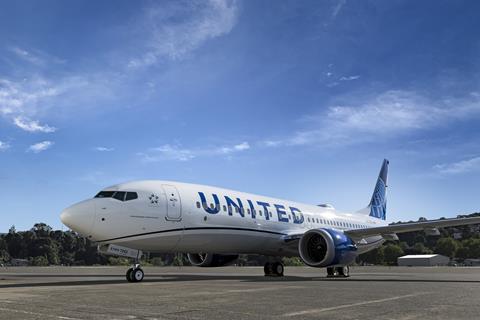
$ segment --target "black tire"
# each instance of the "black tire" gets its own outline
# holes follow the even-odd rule
[[[134,280],[132,276],[133,268],[129,268],[126,273],[126,278],[128,282],[134,282]]]
[[[267,276],[271,276],[272,274],[272,264],[270,262],[266,262],[268,263],[265,263],[264,268],[264,275]]]
[[[336,275],[336,271],[334,267],[328,267],[327,270],[327,277],[335,277]]]
[[[140,282],[142,281],[144,277],[144,273],[142,269],[140,268],[136,268],[138,269],[134,269],[131,274],[131,278],[133,279],[133,282]]]
[[[349,271],[349,266],[345,266],[341,267],[337,267],[337,269],[336,267],[338,275],[344,277],[348,277],[350,276]]]
[[[279,276],[283,276],[284,274],[284,265],[280,262],[274,262],[272,266],[272,271],[274,275]]]

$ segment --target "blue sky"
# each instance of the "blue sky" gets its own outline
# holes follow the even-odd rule
[[[214,185],[314,204],[328,202],[343,210],[358,210],[368,203],[383,157],[391,160],[387,218],[395,220],[446,217],[479,211],[480,169],[480,40],[478,35],[480,2],[470,1],[209,1],[17,1],[0,3],[0,194],[1,208],[0,233],[13,225],[24,230],[41,221],[61,229],[59,214],[64,207],[93,195],[104,186],[133,179],[164,179]]]

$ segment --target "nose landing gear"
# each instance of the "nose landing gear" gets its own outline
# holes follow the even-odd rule
[[[140,282],[142,281],[144,277],[144,273],[142,269],[141,268],[140,264],[136,263],[132,266],[132,267],[127,270],[126,274],[126,278],[128,282]]]

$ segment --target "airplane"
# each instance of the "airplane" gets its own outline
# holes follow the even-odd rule
[[[160,253],[186,253],[190,264],[201,267],[216,267],[231,264],[242,254],[256,254],[269,256],[271,260],[264,265],[265,276],[283,276],[285,270],[280,257],[299,257],[306,265],[317,268],[326,268],[328,277],[350,277],[349,267],[358,255],[379,247],[387,240],[398,240],[397,233],[423,231],[428,235],[439,235],[438,227],[480,224],[480,217],[445,219],[388,225],[386,218],[386,193],[389,161],[384,159],[369,205],[365,208],[353,213],[342,212],[327,204],[310,205],[210,186],[167,181],[148,180],[123,183],[103,189],[93,198],[82,201],[63,210],[60,217],[62,222],[72,230],[84,235],[98,244],[98,250],[102,253],[132,258],[134,262],[125,274],[128,282],[141,282],[145,276],[139,261],[143,252]]]

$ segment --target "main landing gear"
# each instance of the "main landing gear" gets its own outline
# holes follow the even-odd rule
[[[264,270],[265,276],[275,276],[280,277],[284,275],[284,265],[280,262],[267,262],[264,267]]]
[[[340,267],[328,267],[327,270],[327,277],[349,277],[350,275],[349,270],[349,266],[344,266]]]
[[[140,282],[142,281],[144,277],[144,273],[139,263],[135,263],[132,267],[127,270],[126,274],[126,278],[128,282]]]

